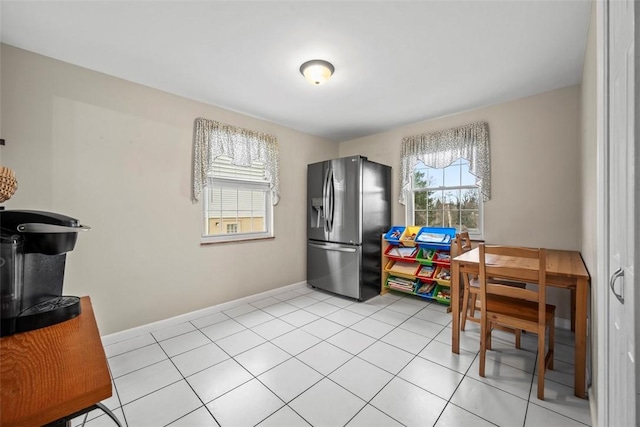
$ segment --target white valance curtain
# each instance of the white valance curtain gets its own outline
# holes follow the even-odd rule
[[[470,162],[470,171],[475,177],[484,201],[489,200],[491,191],[490,176],[489,136],[488,122],[478,122],[464,126],[431,133],[403,138],[401,148],[401,176],[400,203],[405,205],[407,195],[411,188],[411,177],[419,160],[427,166],[435,168],[442,168],[446,167],[459,158],[464,158]]]
[[[198,118],[195,122],[194,149],[193,194],[194,201],[198,200],[203,187],[207,185],[207,176],[212,170],[213,161],[219,156],[223,155],[231,158],[234,165],[241,166],[250,166],[254,162],[263,162],[265,166],[265,179],[269,181],[272,194],[272,201],[275,206],[279,200],[279,146],[275,136],[233,126],[202,118]]]

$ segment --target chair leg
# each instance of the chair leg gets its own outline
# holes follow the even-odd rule
[[[462,316],[460,324],[460,329],[461,331],[465,331],[465,327],[467,318],[467,312],[469,309],[468,305],[469,303],[469,293],[467,289],[466,288],[463,292],[462,314]]]
[[[544,400],[544,375],[543,375],[539,373],[538,376],[538,389],[537,398],[540,400]],[[544,357],[542,357],[542,364],[544,364]]]
[[[545,341],[545,337],[546,333],[545,329],[538,328],[538,389],[537,396],[539,400],[544,400],[544,381],[546,362]]]
[[[554,363],[555,331],[555,315],[554,315],[551,320],[549,336],[549,348],[550,360],[548,365],[548,369],[553,370],[554,368]]]
[[[517,329],[514,331],[515,335],[515,345],[516,349],[521,349],[521,335],[522,331],[519,329]]]
[[[487,340],[487,330],[489,327],[488,322],[483,319],[481,322],[480,341],[480,353],[479,372],[479,376],[485,377],[485,364],[486,360]],[[490,331],[489,334],[490,337]]]
[[[470,317],[472,318],[475,318],[475,314],[477,302],[477,296],[475,293],[471,294],[470,292],[471,302],[471,306],[470,311],[471,309],[471,313]]]

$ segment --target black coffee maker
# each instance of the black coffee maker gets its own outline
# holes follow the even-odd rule
[[[0,336],[4,336],[49,326],[75,317],[80,314],[80,298],[62,295],[66,253],[74,249],[78,232],[91,229],[79,224],[78,220],[56,213],[40,211],[14,210],[0,210]]]

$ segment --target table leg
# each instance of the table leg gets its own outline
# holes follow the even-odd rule
[[[575,329],[576,309],[576,291],[575,289],[571,289],[570,293],[571,301],[571,331],[575,333]]]
[[[459,280],[460,278],[459,263],[453,260],[452,264],[451,287],[451,298],[450,302],[452,310],[452,352],[458,354],[459,354],[459,344],[460,322],[460,297],[459,295],[460,291]]]
[[[576,292],[575,339],[575,348],[574,363],[575,367],[574,380],[574,392],[577,397],[582,398],[586,398],[586,360],[587,338],[588,286],[588,279],[578,279]]]

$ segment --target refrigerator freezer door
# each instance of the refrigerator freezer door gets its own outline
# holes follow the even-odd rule
[[[307,251],[307,282],[311,285],[327,291],[353,298],[360,299],[361,247],[357,246],[333,244],[332,243],[313,242],[309,241]]]
[[[325,203],[326,175],[329,169],[330,162],[323,162],[308,165],[307,178],[307,237],[310,239],[326,241],[328,236],[326,230]]]
[[[362,196],[361,192],[362,180],[362,165],[363,159],[359,156],[355,156],[308,165],[307,203],[308,231],[308,239],[340,243],[357,244],[362,244]]]

